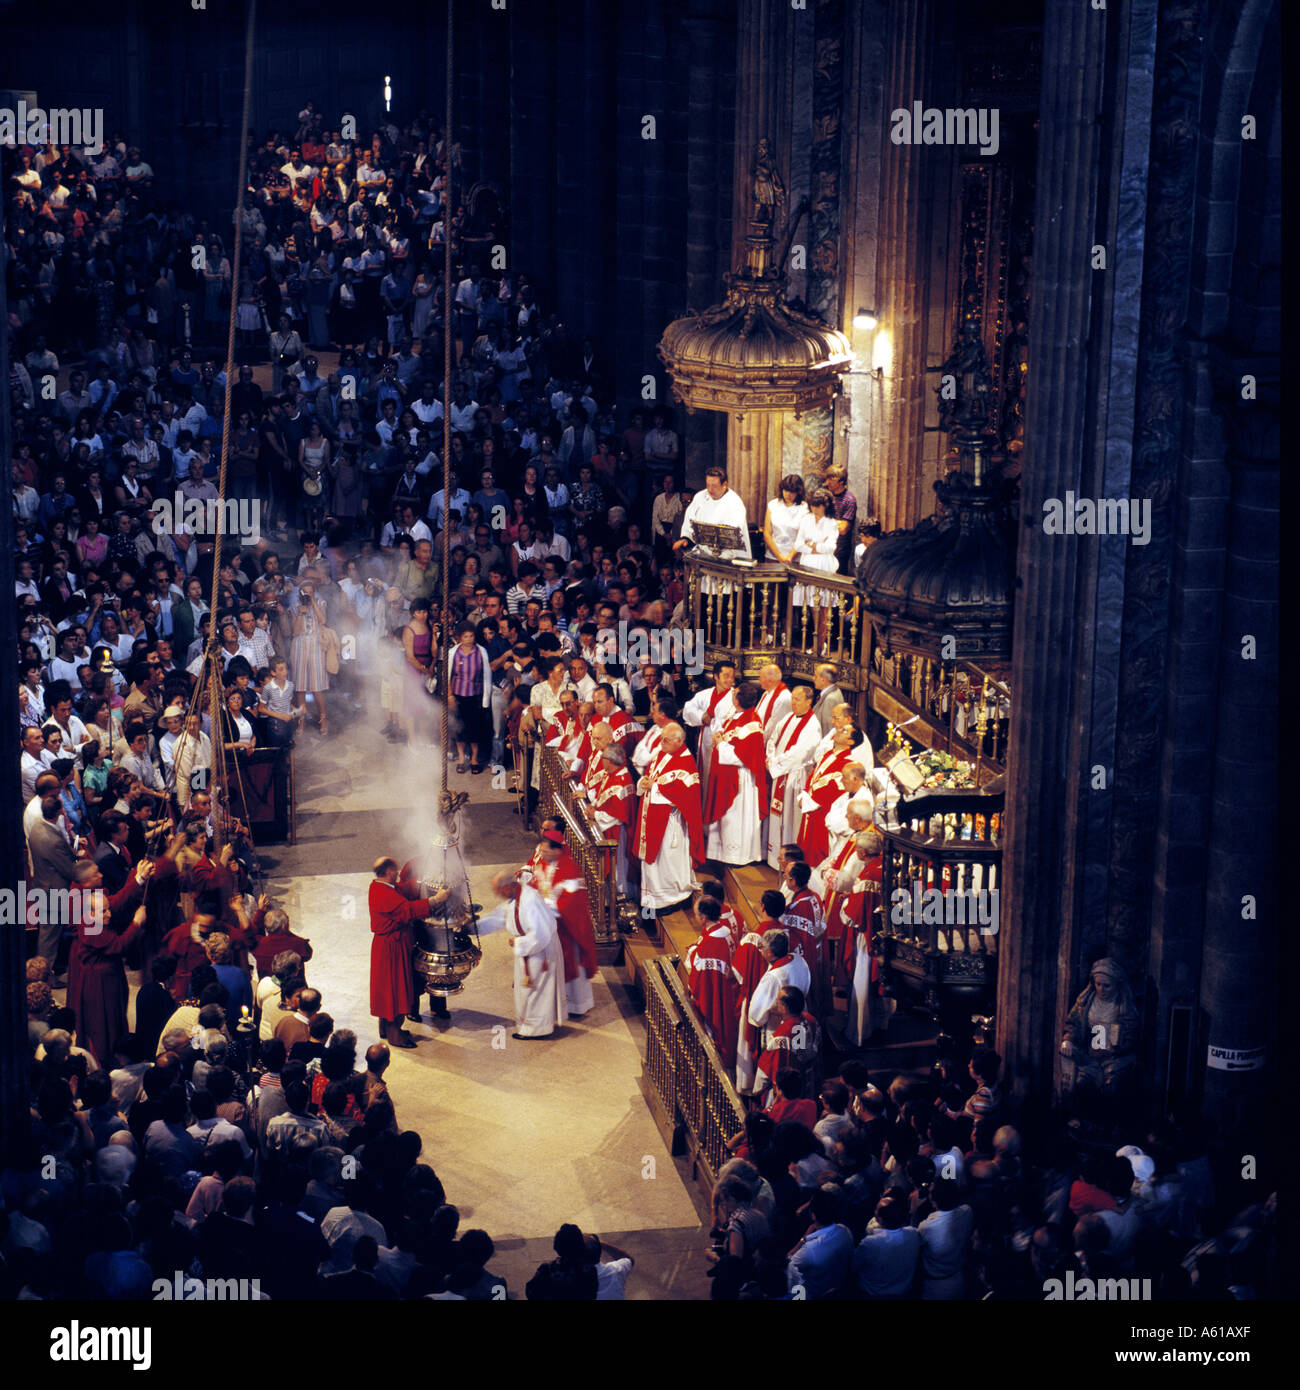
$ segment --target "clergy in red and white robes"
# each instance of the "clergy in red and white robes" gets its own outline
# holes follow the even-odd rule
[[[608,770],[603,757],[604,753],[614,742],[608,723],[596,719],[589,730],[588,753],[579,782],[579,794],[589,801],[599,795]]]
[[[661,739],[661,751],[637,786],[641,798],[634,854],[641,863],[641,900],[643,909],[661,910],[675,905],[693,893],[698,886],[693,867],[705,862],[699,777],[694,760],[685,745],[685,732],[678,723],[665,726]]]
[[[834,706],[831,712],[830,724],[821,737],[814,754],[814,762],[818,761],[832,749],[836,732],[841,728],[856,724],[856,719],[851,706],[845,703]],[[875,766],[873,750],[868,739],[859,731],[858,742],[852,746],[851,761],[860,764],[867,773],[871,772]]]
[[[557,913],[567,1008],[569,1016],[584,1016],[595,1004],[590,981],[599,970],[585,877],[580,866],[565,844],[563,835],[557,831],[545,831],[538,845],[540,864],[532,870],[532,885]]]
[[[821,1038],[819,1025],[813,1014],[807,1012],[804,992],[791,985],[786,985],[778,993],[773,1015],[779,1021],[768,1032],[767,1043],[758,1060],[755,1094],[763,1096],[763,1109],[770,1108],[776,1098],[774,1084],[778,1071],[784,1067],[794,1067],[804,1080],[803,1093],[806,1097],[815,1094],[814,1082],[820,1065]]]
[[[592,750],[591,738],[596,722],[593,706],[588,703],[580,703],[569,743],[563,752],[570,780],[579,785],[591,762]]]
[[[748,1002],[767,968],[763,936],[754,932],[746,932],[735,947],[731,965],[735,991],[736,1016],[734,1030],[736,1041],[735,1086],[742,1095],[752,1093],[758,1057],[761,1051],[761,1037],[757,1028],[750,1025],[748,1018]]]
[[[792,709],[771,735],[768,745],[768,767],[772,785],[767,825],[767,862],[771,867],[778,868],[781,845],[794,842],[799,824],[798,797],[802,791],[805,774],[819,737],[819,726],[812,708],[812,690],[806,686],[796,686],[792,691]]]
[[[784,891],[786,902],[785,910],[781,915],[781,922],[790,937],[791,949],[803,955],[813,973],[815,991],[820,962],[823,952],[823,940],[826,927],[820,899],[809,888],[812,870],[806,862],[794,862],[789,866]]]
[[[851,974],[853,949],[852,930],[844,916],[846,901],[856,890],[855,886],[863,868],[857,849],[858,837],[872,826],[872,807],[869,801],[861,798],[850,805],[847,818],[851,831],[834,854],[829,856],[814,873],[810,888],[819,893],[826,929],[824,944],[826,960],[832,984],[838,987],[846,987]]]
[[[652,709],[651,722],[646,732],[631,751],[631,765],[633,774],[637,779],[644,774],[650,763],[660,750],[660,744],[663,728],[669,723],[674,721],[678,712],[675,705],[669,700],[665,699],[663,703],[656,702]]]
[[[576,692],[566,688],[561,693],[559,710],[545,730],[543,741],[544,746],[556,749],[566,760],[573,756],[585,727],[579,715],[579,702]]]
[[[594,688],[593,703],[596,719],[608,725],[612,743],[621,744],[630,751],[641,737],[642,729],[616,702],[612,685],[603,681]]]
[[[828,857],[834,857],[842,846],[856,832],[849,826],[848,811],[851,803],[866,796],[865,788],[867,773],[860,763],[850,760],[843,769],[842,777],[845,790],[828,811],[826,821],[828,840]],[[823,888],[819,879],[814,875],[813,888],[819,895]]]
[[[797,841],[809,865],[821,864],[829,852],[829,838],[826,823],[826,815],[844,791],[843,770],[859,737],[856,728],[849,726],[837,732],[831,749],[818,763],[809,776],[798,803],[801,814]]]
[[[720,911],[720,921],[728,928],[734,947],[738,946],[746,930],[740,917],[735,910],[725,899],[725,890],[722,883],[714,879],[709,879],[702,882],[701,887],[703,897],[712,899],[718,904]]]
[[[696,925],[702,935],[687,949],[686,960],[690,994],[725,1065],[730,1069],[735,1063],[737,1012],[736,982],[732,972],[733,943],[727,926],[721,922],[721,906],[713,899],[701,898],[695,909]]]
[[[886,1026],[893,1005],[880,995],[879,966],[872,949],[874,928],[881,902],[882,842],[878,833],[872,828],[856,838],[860,871],[856,884],[840,910],[846,925],[853,927],[853,949],[847,1037],[857,1046],[863,1046],[875,1031]]]
[[[736,679],[736,667],[731,661],[718,661],[714,667],[714,686],[699,692],[688,701],[682,710],[682,722],[686,725],[699,728],[698,761],[702,790],[707,788],[710,761],[714,736],[736,710],[734,690]]]
[[[593,791],[589,805],[593,824],[603,839],[615,840],[617,847],[615,854],[615,874],[620,891],[627,895],[629,883],[628,869],[629,857],[628,847],[635,804],[635,788],[628,766],[628,757],[625,747],[612,743],[603,753],[604,775],[597,789]]]
[[[449,894],[445,888],[434,898],[413,898],[399,886],[399,866],[396,860],[386,856],[376,862],[368,900],[372,935],[370,991],[371,1013],[379,1019],[387,1041],[393,1046],[412,1047],[411,1039],[399,1026],[408,1014],[414,1012],[418,998],[415,986],[412,958],[415,943],[413,923],[428,915],[435,903],[445,901]]]
[[[759,670],[758,681],[762,692],[757,708],[758,715],[763,725],[765,738],[769,737],[789,713],[791,709],[791,695],[789,687],[785,684],[780,666],[770,662]]]
[[[704,792],[704,820],[707,827],[707,858],[718,863],[744,865],[759,861],[762,856],[762,813],[768,793],[763,729],[756,711],[760,688],[747,681],[736,690],[737,713],[727,720],[713,740],[713,771]]]
[[[532,875],[526,868],[517,874],[503,873],[493,883],[494,890],[505,899],[504,924],[514,959],[514,1003],[517,1022],[514,1037],[521,1040],[548,1037],[565,1021],[567,1010],[564,983],[564,962],[556,912],[532,883]],[[491,930],[493,913],[479,928]]]
[[[788,936],[783,930],[770,930],[764,933],[763,955],[768,967],[747,1001],[742,1023],[760,1032],[758,1055],[767,1050],[770,1037],[780,1020],[775,1014],[778,993],[787,985],[794,985],[806,994],[810,981],[809,967],[803,958],[790,953]],[[754,1095],[756,1087],[756,1067],[755,1078],[744,1093]],[[737,1090],[741,1089],[738,1075]]]

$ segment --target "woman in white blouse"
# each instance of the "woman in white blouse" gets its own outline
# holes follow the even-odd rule
[[[799,476],[792,474],[780,479],[779,496],[769,501],[764,522],[764,534],[767,560],[783,564],[792,563],[795,542],[801,522],[808,516],[808,510],[804,503],[804,484]]]
[[[794,563],[801,568],[833,573],[837,570],[836,548],[838,541],[838,525],[833,515],[828,515],[832,508],[832,499],[826,490],[817,487],[808,497],[808,515],[801,520],[793,545]],[[831,590],[796,584],[792,600],[796,610],[805,606],[817,608],[817,640],[821,655],[827,655],[829,616],[829,607],[834,597]]]

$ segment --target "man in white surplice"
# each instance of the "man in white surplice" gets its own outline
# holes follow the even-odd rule
[[[520,1040],[549,1037],[565,1019],[567,1009],[564,982],[564,960],[558,933],[556,910],[548,905],[532,882],[532,874],[526,869],[499,874],[492,884],[495,892],[506,900],[503,913],[505,931],[514,955],[514,1001],[518,1027],[512,1036]],[[490,929],[496,924],[485,918],[479,930]]]
[[[674,552],[678,554],[694,546],[702,559],[726,561],[750,561],[752,557],[746,508],[742,498],[728,487],[726,471],[719,465],[714,465],[705,470],[705,489],[695,494],[684,512],[680,530],[680,537],[673,545]],[[696,523],[731,526],[739,532],[740,545],[718,549],[706,545],[696,539],[695,528]],[[732,581],[707,574],[702,577],[701,590],[706,594],[730,595],[736,587]]]
[[[714,686],[703,689],[686,702],[682,712],[682,724],[701,729],[697,750],[697,762],[702,790],[707,789],[709,768],[714,737],[738,710],[735,700],[736,667],[734,662],[724,659],[716,662],[713,669]]]
[[[798,799],[820,735],[820,728],[813,710],[813,691],[806,685],[797,685],[791,690],[792,710],[771,735],[768,744],[768,770],[772,785],[768,814],[767,861],[771,867],[777,868],[781,846],[795,842],[801,813],[798,808]]]

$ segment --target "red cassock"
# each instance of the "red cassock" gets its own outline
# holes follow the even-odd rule
[[[399,888],[376,878],[369,887],[370,928],[372,932],[370,996],[371,1014],[396,1023],[414,1010],[417,999],[412,961],[412,955],[415,943],[413,923],[429,913],[431,904],[428,898],[412,899],[401,892]]]
[[[842,892],[832,887],[828,887],[821,902],[826,926],[826,942],[835,984],[842,985],[852,974],[854,949],[855,913],[861,910],[861,879],[859,875],[850,890]],[[860,863],[854,837],[848,836],[830,867],[836,876],[842,871],[857,868]]]
[[[836,800],[844,793],[843,770],[850,760],[852,750],[830,750],[820,761],[803,789],[816,803],[816,808],[802,814],[797,839],[808,863],[815,866],[823,862],[829,853],[829,838],[826,826],[826,817]]]
[[[720,904],[722,912],[719,925],[725,925],[728,929],[733,949],[738,946],[745,933],[745,926],[736,911],[728,904],[724,902]]]
[[[643,862],[652,862],[658,857],[673,808],[681,814],[688,833],[692,863],[702,865],[705,859],[701,814],[700,780],[694,757],[684,747],[674,754],[662,752],[651,762],[646,773],[656,789],[666,797],[670,805],[654,804],[648,791],[641,800],[636,839],[636,857]]]
[[[566,846],[555,863],[547,864],[541,860],[540,851],[535,851],[529,862],[535,876],[534,883],[545,899],[553,897],[558,917],[558,930],[563,957],[566,983],[578,979],[580,966],[589,980],[595,976],[599,968],[588,894],[584,875],[576,859]]]
[[[763,939],[761,935],[749,931],[743,936],[732,957],[732,973],[736,988],[734,1008],[736,1020],[735,1029],[737,1051],[744,1047],[751,1067],[756,1062],[761,1042],[761,1030],[751,1025],[745,1026],[742,1037],[740,1026],[741,1008],[750,998],[769,965],[762,953]],[[759,925],[765,930],[775,928],[778,924],[765,921]]]
[[[809,888],[803,888],[791,899],[780,923],[787,933],[791,952],[798,951],[803,957],[815,979],[817,962],[821,954],[821,942],[824,920],[820,902]]]
[[[625,712],[620,709],[611,714],[604,722],[608,724],[613,736],[613,743],[622,745],[630,757],[645,731]]]
[[[556,714],[547,728],[543,740],[545,746],[563,749],[578,732],[578,716],[561,708]]]
[[[746,770],[754,777],[757,790],[760,817],[767,802],[767,779],[765,747],[762,722],[755,709],[740,711],[729,719],[715,738],[713,745],[715,755],[722,740],[729,742]],[[710,757],[711,774],[706,787],[703,820],[705,825],[712,825],[721,819],[731,807],[739,794],[741,767],[727,764],[714,755]]]
[[[814,1016],[806,1012],[797,1017],[784,1019],[768,1036],[768,1045],[759,1056],[757,1070],[766,1087],[771,1087],[775,1082],[777,1070],[786,1066],[794,1067],[805,1075],[815,1070],[820,1051],[820,1028]]]
[[[707,1025],[724,1064],[730,1069],[735,1061],[738,1008],[736,997],[736,981],[732,971],[733,948],[730,933],[724,925],[719,924],[692,944],[687,953],[688,978],[691,997]]]
[[[83,912],[71,949],[68,967],[67,1005],[75,1012],[79,1042],[90,1050],[105,1071],[113,1067],[113,1046],[128,1032],[127,1009],[129,990],[122,957],[144,930],[130,921],[143,895],[143,888],[133,873],[118,894],[104,897],[104,921],[97,923],[92,920],[88,893],[83,896]]]

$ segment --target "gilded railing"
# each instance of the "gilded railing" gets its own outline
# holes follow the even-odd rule
[[[871,707],[895,725],[904,726],[906,736],[932,749],[947,752],[974,765],[981,785],[1004,771],[1011,709],[1010,687],[974,662],[954,660],[946,661],[913,653],[895,652],[887,655],[878,644],[872,654],[869,688]]]
[[[539,748],[534,744],[533,756],[540,756],[540,805],[542,815],[556,815],[563,821],[566,844],[582,868],[587,887],[594,932],[598,943],[610,945],[618,939],[619,894],[615,869],[616,842],[606,839],[591,823],[586,803],[575,795],[558,752],[552,748]]]
[[[687,606],[690,624],[702,635],[707,663],[728,657],[736,661],[743,676],[753,676],[768,661],[777,661],[788,675],[810,677],[817,663],[834,663],[840,687],[854,690],[865,689],[870,638],[864,597],[851,577],[771,563],[749,564],[704,559],[687,556]]]
[[[969,790],[920,791],[897,802],[894,815],[882,827],[882,943],[887,969],[913,978],[932,1001],[944,985],[992,986],[1002,922],[1000,896],[1001,849],[999,843],[1005,795]]]
[[[692,1153],[703,1168],[710,1183],[730,1156],[725,1141],[743,1127],[745,1111],[721,1061],[688,999],[671,957],[659,957],[645,966],[647,1043],[645,1075],[667,1114],[684,1125]]]

